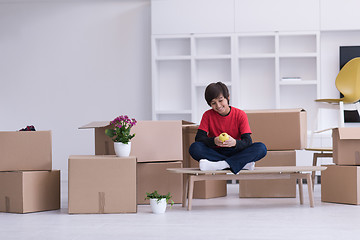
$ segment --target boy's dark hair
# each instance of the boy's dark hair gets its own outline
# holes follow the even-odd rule
[[[229,103],[229,91],[226,85],[221,82],[216,82],[218,83],[212,83],[207,86],[205,90],[205,99],[209,106],[211,106],[211,101],[216,98],[221,94],[228,100],[228,105]]]

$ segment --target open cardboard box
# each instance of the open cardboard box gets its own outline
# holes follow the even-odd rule
[[[332,133],[333,145],[333,162],[338,165],[360,165],[360,127],[345,127],[343,128],[334,128]]]
[[[277,109],[275,110],[246,110],[252,134],[251,136],[254,142],[263,142],[266,146],[268,150],[300,150],[305,148],[307,143],[307,112],[303,109]]]
[[[136,156],[138,162],[167,161],[178,161],[183,159],[182,138],[182,124],[188,123],[183,121],[138,121],[136,125],[131,129],[131,133],[135,133],[135,137],[131,141],[131,156]],[[105,134],[105,129],[109,128],[110,121],[103,122],[92,122],[79,128],[80,129],[86,129],[93,128],[95,131],[95,155],[115,155],[115,153],[112,139]]]
[[[51,131],[2,131],[0,134],[0,171],[9,171],[42,170],[52,170],[52,142]]]

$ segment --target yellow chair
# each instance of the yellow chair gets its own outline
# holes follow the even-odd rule
[[[315,101],[318,103],[329,103],[332,105],[339,105],[339,127],[344,127],[344,104],[352,106],[358,111],[360,117],[360,103],[358,102],[360,99],[360,57],[358,57],[353,59],[346,63],[340,71],[335,81],[336,88],[343,94],[343,98],[333,99],[316,99]]]
[[[360,117],[360,103],[358,102],[360,99],[360,57],[358,57],[353,59],[346,63],[340,71],[335,81],[336,88],[343,94],[343,98],[333,99],[316,99],[315,101],[318,103],[329,103],[331,108],[335,107],[339,107],[339,112],[338,127],[344,127],[344,112],[345,110],[344,105],[351,106],[356,109]],[[315,151],[313,158],[313,166],[317,166],[317,159],[320,157],[332,157],[332,148],[316,147],[312,147],[312,141],[313,136],[311,136],[310,147],[304,149],[310,151]],[[315,178],[315,172],[313,172],[312,175],[313,185]],[[321,132],[326,131],[331,129],[327,129],[316,132]],[[312,131],[312,135],[317,131]],[[315,119],[317,123],[317,116]],[[317,125],[318,124],[314,124],[313,127]],[[317,112],[318,115],[318,109]]]

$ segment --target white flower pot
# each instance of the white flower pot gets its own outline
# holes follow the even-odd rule
[[[166,198],[163,198],[158,201],[158,199],[150,199],[150,205],[153,212],[153,213],[158,214],[166,213],[165,212],[167,205]]]
[[[114,142],[114,147],[116,155],[116,156],[121,157],[128,157],[130,155],[131,147],[131,142],[130,142],[127,144],[126,144],[119,142]]]

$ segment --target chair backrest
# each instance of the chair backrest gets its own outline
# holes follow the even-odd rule
[[[344,96],[342,99],[344,103],[352,103],[356,102],[360,100],[360,57],[357,57],[352,59],[344,65],[342,69],[340,71],[336,79],[335,84],[337,88]]]

